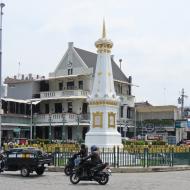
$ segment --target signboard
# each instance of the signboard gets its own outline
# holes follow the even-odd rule
[[[187,128],[188,124],[187,120],[176,120],[175,123],[175,128]]]
[[[187,123],[187,127],[190,128],[190,119],[188,119]]]
[[[153,132],[155,129],[153,124],[149,123],[150,124],[146,124],[145,129],[146,127],[147,132]]]

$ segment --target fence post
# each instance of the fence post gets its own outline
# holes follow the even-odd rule
[[[57,166],[57,154],[54,150],[53,156],[54,154],[54,166]]]
[[[117,146],[117,168],[119,168],[119,146]]]
[[[173,167],[174,163],[174,148],[172,146],[172,149],[170,153],[170,166]]]
[[[113,149],[114,159],[114,167],[116,167],[116,155],[115,152],[116,154],[115,149],[115,145]]]
[[[143,167],[148,167],[148,148],[144,148],[144,163]]]
[[[55,151],[56,159],[56,166],[60,166],[60,156],[59,147],[55,147]],[[57,156],[58,156],[58,157],[57,158]]]

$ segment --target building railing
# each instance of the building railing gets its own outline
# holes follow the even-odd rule
[[[41,92],[40,94],[40,98],[44,99],[47,98],[57,98],[62,97],[77,96],[87,96],[89,95],[89,91],[81,90],[64,90],[60,91],[51,91]]]
[[[89,114],[83,114],[67,113],[55,113],[51,114],[40,114],[35,116],[35,122],[36,124],[45,123],[62,123],[60,124],[67,123],[75,123],[75,124],[79,122],[81,122],[87,120],[87,122],[90,118],[89,119]]]

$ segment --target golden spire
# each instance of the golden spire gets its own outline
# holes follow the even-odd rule
[[[102,38],[106,38],[106,32],[105,23],[105,19],[103,19],[103,25]]]
[[[95,42],[95,45],[98,50],[97,51],[98,53],[102,53],[102,52],[106,53],[110,53],[113,45],[113,42],[110,40],[106,38],[106,30],[105,23],[105,19],[103,19],[103,24],[102,37]]]

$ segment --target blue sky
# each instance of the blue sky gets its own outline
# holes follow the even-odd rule
[[[190,1],[188,0],[87,0],[1,0],[7,5],[4,9],[3,22],[3,68],[2,73],[4,77],[18,74],[18,64],[20,61],[20,72],[25,74],[30,73],[48,75],[48,73],[53,71],[66,51],[68,42],[73,41],[75,46],[89,51],[96,52],[94,42],[100,37],[103,17],[105,17],[108,37],[113,41],[114,45],[112,52],[113,53],[117,64],[122,57],[122,70],[127,76],[131,75],[133,78],[133,83],[139,85],[139,87],[133,87],[133,93],[136,97],[136,101],[148,101],[154,105],[161,105],[170,104],[177,105],[177,99],[183,87],[185,90],[186,94],[190,96],[189,76],[190,70]],[[184,100],[186,105],[190,105],[190,97]]]

